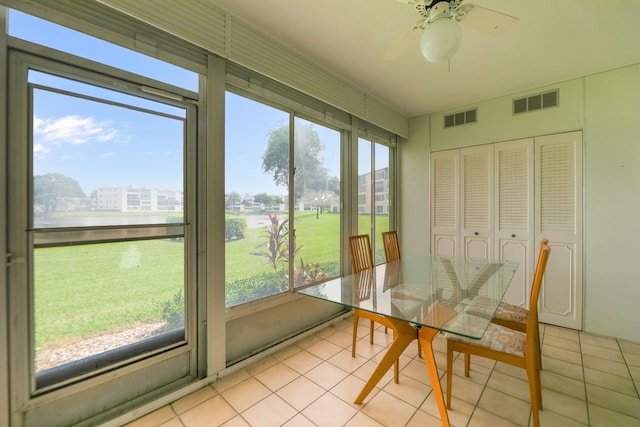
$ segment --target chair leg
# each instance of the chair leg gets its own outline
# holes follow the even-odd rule
[[[356,353],[356,349],[357,333],[359,318],[359,314],[358,310],[354,310],[353,319],[353,324],[352,345],[352,357],[355,357]]]
[[[470,375],[470,354],[468,353],[464,353],[464,373],[466,377],[469,377]]]
[[[447,409],[451,409],[452,382],[453,366],[453,349],[451,343],[447,341],[447,369],[446,376],[447,374],[446,383],[446,405]]]
[[[374,321],[372,320],[370,320],[370,344],[373,345],[374,341],[373,342],[374,328]]]
[[[535,357],[533,357],[528,359],[525,363],[530,391],[531,402],[533,423],[533,427],[539,427],[540,423],[539,416],[539,411],[542,410],[542,398],[541,391],[540,370],[538,369]]]

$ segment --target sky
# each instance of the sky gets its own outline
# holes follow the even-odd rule
[[[87,195],[98,187],[127,186],[180,190],[183,186],[183,140],[185,110],[173,106],[31,70],[28,81],[42,86],[34,88],[33,147],[33,174],[62,173],[78,181]],[[285,195],[288,189],[275,185],[272,176],[262,171],[262,159],[271,131],[287,124],[289,113],[227,92],[226,101],[225,145],[225,180],[227,193]],[[16,11],[11,11],[8,32],[14,36],[173,84],[197,92],[198,74]],[[340,176],[340,133],[314,123],[324,149],[321,155],[330,176]],[[68,94],[52,91],[47,88],[65,90]],[[367,171],[371,168],[361,164],[360,171]],[[388,165],[388,161],[375,165],[382,168]],[[371,156],[361,155],[361,161]]]

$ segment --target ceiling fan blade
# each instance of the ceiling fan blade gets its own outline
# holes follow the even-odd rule
[[[421,19],[415,23],[393,42],[389,48],[382,54],[382,58],[388,62],[397,58],[411,45],[417,46],[419,42],[419,39],[426,25],[425,20]]]
[[[458,11],[461,17],[460,23],[475,30],[495,37],[499,37],[512,30],[519,21],[519,19],[515,17],[490,9],[473,4],[467,4],[460,7]]]

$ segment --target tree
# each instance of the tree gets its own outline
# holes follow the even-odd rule
[[[265,193],[259,193],[254,196],[254,200],[255,202],[263,204],[266,208],[268,208],[274,204],[275,204],[275,197],[268,195]]]
[[[242,198],[239,193],[235,192],[230,192],[226,198],[226,202],[227,210],[233,210],[236,204],[241,202]]]
[[[43,206],[46,213],[56,211],[60,200],[78,198],[87,198],[79,183],[74,179],[59,173],[50,173],[41,175],[34,175],[33,186],[33,192],[34,204]]]
[[[311,124],[302,124],[296,123],[294,142],[294,166],[295,170],[294,183],[294,195],[296,199],[301,198],[306,190],[312,190],[318,193],[326,191],[328,176],[328,171],[320,154],[324,148],[320,141],[320,137]],[[264,172],[272,174],[276,185],[289,188],[289,127],[286,125],[271,131],[267,147],[263,156],[262,165]]]

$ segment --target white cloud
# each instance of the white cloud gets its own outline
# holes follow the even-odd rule
[[[117,136],[118,132],[116,128],[112,127],[110,121],[98,121],[92,117],[81,117],[77,115],[70,115],[65,117],[44,119],[38,118],[34,118],[34,134],[36,142],[36,146],[40,145],[44,148],[44,144],[58,145],[65,144],[83,144],[92,140],[103,142],[111,140]]]
[[[100,158],[108,158],[114,156],[116,153],[112,151],[110,152],[106,152],[99,155]]]

